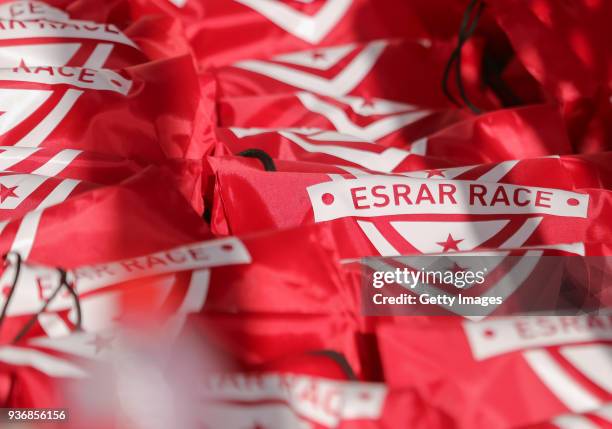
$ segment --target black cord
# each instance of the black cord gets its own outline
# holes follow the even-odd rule
[[[21,271],[22,258],[20,254],[16,252],[12,252],[4,255],[3,260],[7,263],[9,256],[15,255],[16,259],[15,264],[15,272],[14,277],[12,283],[10,287],[9,293],[3,306],[0,315],[0,331],[6,318],[8,307],[13,296],[18,282]]]
[[[76,331],[82,331],[82,317],[80,299],[73,287],[67,280],[67,274],[65,270],[57,268],[60,275],[60,280],[58,285],[51,295],[46,301],[42,308],[28,320],[28,321],[22,328],[15,337],[12,342],[14,344],[19,342],[29,331],[34,325],[39,316],[45,312],[49,306],[58,295],[62,288],[66,287],[75,300],[75,305],[77,314]]]
[[[319,350],[309,352],[309,354],[316,356],[324,356],[329,358],[336,362],[340,368],[345,374],[348,380],[352,381],[359,380],[356,374],[344,355],[338,352],[331,350]]]
[[[474,34],[485,6],[480,0],[471,0],[464,14],[459,31],[457,47],[453,51],[445,68],[442,81],[442,89],[447,98],[457,106],[462,107],[462,105],[452,94],[449,89],[449,82],[451,71],[454,65],[455,73],[456,83],[461,99],[465,105],[477,115],[483,112],[470,101],[465,90],[461,73],[462,51],[465,44]],[[476,7],[476,13],[473,12]]]
[[[212,220],[212,213],[211,209],[207,206],[205,206],[204,212],[202,217],[205,222],[210,225]]]
[[[64,284],[72,296],[74,300],[76,315],[75,331],[79,332],[82,331],[82,312],[81,308],[80,297],[75,289],[74,284],[68,281],[68,277],[66,273],[64,273]]]
[[[269,154],[264,151],[260,149],[248,149],[237,154],[239,156],[256,159],[260,160],[264,167],[265,171],[272,172],[278,171],[273,159]]]

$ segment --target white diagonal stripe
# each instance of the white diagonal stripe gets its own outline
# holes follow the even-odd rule
[[[569,410],[578,413],[586,412],[596,409],[602,405],[602,401],[582,387],[577,381],[573,379],[547,351],[543,349],[535,349],[524,352],[523,355],[526,361],[542,382]]]
[[[387,41],[375,41],[370,43],[333,79],[329,80],[313,74],[307,73],[285,66],[257,60],[247,60],[236,63],[235,67],[261,74],[295,87],[304,89],[316,93],[332,96],[341,96],[350,93],[367,76],[382,54],[387,45]]]
[[[393,246],[380,232],[377,228],[374,223],[365,221],[357,221],[358,225],[362,230],[372,244],[380,254],[382,256],[388,257],[395,256],[401,256],[400,252],[396,249]]]
[[[104,68],[104,65],[111,54],[113,49],[113,45],[101,43],[97,45],[90,57],[87,60],[83,66],[85,68],[96,69],[100,69]]]
[[[51,90],[0,88],[0,112],[4,112],[0,116],[0,135],[7,133],[27,119],[49,99],[53,93]]]
[[[352,4],[352,0],[327,0],[315,16],[308,16],[277,0],[234,0],[255,10],[266,17],[284,30],[312,44],[317,44],[323,40],[333,29],[343,17]]]
[[[44,209],[53,205],[63,202],[80,182],[76,180],[66,179],[61,182],[38,206],[36,210],[28,212],[21,220],[15,237],[11,247],[11,251],[19,252],[23,259],[27,260],[34,244],[38,228]]]
[[[356,136],[365,140],[376,141],[396,131],[421,119],[430,113],[427,111],[417,111],[387,116],[364,127],[359,126],[353,122],[343,110],[332,104],[324,101],[312,94],[304,92],[301,92],[296,95],[305,107],[312,112],[320,114],[329,120],[338,131],[344,134]]]
[[[11,146],[2,146],[0,149],[0,171],[8,170],[15,165],[23,161],[40,149],[34,148],[22,148]]]
[[[66,168],[83,152],[79,150],[70,149],[66,149],[61,151],[54,156],[50,159],[43,165],[31,173],[38,175],[52,177],[56,176],[62,172]]]
[[[41,327],[47,336],[51,338],[56,338],[65,336],[70,334],[71,330],[70,329],[62,318],[58,314],[54,313],[43,313],[38,315],[37,319]]]
[[[395,148],[389,148],[380,153],[359,149],[336,145],[310,143],[293,133],[281,131],[279,134],[291,141],[307,152],[327,154],[368,169],[387,173],[391,172],[403,161],[410,155],[410,152]]]
[[[166,334],[171,337],[175,337],[180,334],[189,314],[198,312],[203,309],[209,289],[211,272],[209,269],[192,271],[188,290],[182,303],[176,314],[168,320],[165,328]]]
[[[70,111],[78,99],[83,93],[81,90],[69,89],[50,113],[22,139],[14,145],[20,147],[39,147],[45,140],[57,127]]]
[[[589,419],[579,415],[562,415],[564,416],[557,417],[552,420],[552,423],[556,426],[561,429],[600,429],[599,426],[590,421]]]
[[[533,217],[526,220],[517,231],[502,244],[499,248],[504,248],[508,249],[522,247],[525,242],[531,237],[534,232],[539,226],[543,219],[542,217]]]
[[[483,182],[488,182],[497,183],[513,169],[517,165],[519,161],[515,160],[510,161],[502,162],[496,165],[496,166],[480,177],[476,180]]]
[[[603,419],[607,421],[612,423],[612,404],[608,404],[608,405],[602,407],[596,411],[592,413]]]
[[[70,179],[66,179],[61,181],[55,189],[48,194],[45,198],[37,207],[36,211],[41,211],[51,206],[64,202],[70,195],[75,188],[80,184],[79,180]]]
[[[87,375],[81,368],[67,361],[39,351],[17,347],[9,346],[2,346],[0,349],[0,361],[14,365],[29,366],[39,371],[52,377],[83,378]]]
[[[591,345],[569,346],[561,348],[561,354],[575,367],[591,381],[607,392],[612,393],[612,346],[596,344]]]
[[[29,66],[64,66],[76,53],[83,46],[79,43],[56,43],[54,44],[45,44],[19,45],[0,47],[0,64],[4,67],[18,67],[22,61]]]
[[[27,260],[32,249],[38,227],[43,212],[41,209],[27,213],[21,220],[17,232],[11,247],[11,252],[18,252],[21,256],[23,260]]]

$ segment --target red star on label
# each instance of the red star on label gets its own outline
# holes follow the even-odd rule
[[[371,399],[370,393],[364,391],[359,393],[359,398],[362,400],[366,401]]]
[[[493,330],[489,329],[488,329],[484,331],[484,336],[488,338],[494,337],[495,336],[495,332]]]
[[[455,251],[459,251],[458,246],[460,242],[464,241],[464,239],[454,240],[451,234],[449,234],[447,240],[444,242],[439,242],[435,243],[443,247],[443,252],[448,252],[452,250]]]
[[[15,190],[18,188],[17,186],[13,187],[7,187],[2,184],[0,184],[0,203],[2,203],[8,198],[18,198],[18,194],[15,194]]]
[[[361,103],[361,108],[367,108],[365,107],[374,108],[376,104],[376,101],[369,95],[365,95],[363,98],[362,105]]]
[[[321,52],[313,52],[312,55],[312,59],[316,61],[325,59],[325,54]]]
[[[428,170],[428,174],[427,178],[431,178],[436,176],[445,177],[445,175],[443,171],[438,169],[431,169],[433,170]]]
[[[97,354],[104,349],[109,348],[111,347],[111,343],[115,339],[111,337],[104,337],[100,335],[96,335],[93,341],[89,342],[89,344],[93,345],[95,348],[95,354]]]

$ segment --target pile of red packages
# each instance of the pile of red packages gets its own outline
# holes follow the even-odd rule
[[[0,279],[0,421],[46,427],[86,429],[351,429],[612,428],[612,299],[607,258],[612,252],[612,2],[599,0],[0,0],[0,249],[5,256]],[[508,315],[494,308],[485,317],[471,318],[445,310],[438,316],[365,315],[362,292],[364,273],[379,259],[445,255],[596,258],[598,266],[572,272],[582,282],[573,293],[597,301],[597,310],[568,315]],[[514,277],[513,293],[524,281]]]

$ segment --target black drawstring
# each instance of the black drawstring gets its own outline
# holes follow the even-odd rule
[[[12,283],[10,287],[9,292],[0,314],[0,331],[6,316],[8,307],[13,296],[18,282],[21,270],[22,259],[20,254],[16,252],[12,252],[4,255],[3,259],[5,263],[5,268],[7,265],[8,257],[11,255],[15,255],[16,259],[15,264],[15,272]]]
[[[76,315],[75,331],[79,332],[82,331],[82,312],[81,308],[80,297],[75,289],[74,284],[68,281],[67,275],[64,271],[64,284],[69,292],[72,296],[74,300]]]
[[[331,350],[322,350],[318,351],[314,351],[307,353],[314,356],[318,355],[327,357],[331,359],[338,364],[339,368],[340,367],[347,377],[347,379],[353,381],[358,380],[357,376],[344,355],[338,352]]]
[[[82,314],[81,310],[80,299],[73,287],[67,280],[67,274],[65,270],[58,268],[58,271],[60,275],[60,280],[58,285],[51,295],[46,301],[42,308],[38,312],[32,316],[15,337],[12,342],[14,344],[19,342],[29,331],[34,325],[39,316],[44,313],[52,302],[59,294],[63,287],[66,287],[75,300],[75,307],[77,315],[77,318],[75,331],[82,331]]]
[[[272,172],[278,171],[273,159],[269,154],[262,150],[258,149],[248,149],[237,154],[237,155],[249,158],[254,158],[260,160],[264,167],[265,171]]]
[[[212,213],[211,209],[207,206],[205,206],[204,212],[202,217],[205,222],[210,225],[212,220]]]
[[[465,90],[461,73],[462,50],[465,44],[474,33],[485,6],[480,0],[471,0],[463,17],[458,37],[458,43],[449,60],[445,68],[442,81],[442,90],[449,100],[461,108],[462,104],[451,94],[448,83],[453,65],[455,68],[455,73],[456,83],[461,99],[465,105],[477,115],[483,112],[470,101]],[[473,9],[478,5],[475,14]]]

